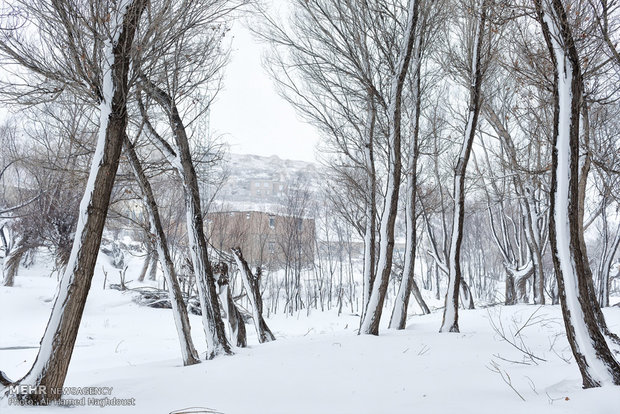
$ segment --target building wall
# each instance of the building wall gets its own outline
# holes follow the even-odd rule
[[[315,223],[313,218],[301,218],[254,211],[230,211],[209,213],[207,217],[207,233],[210,243],[217,249],[228,252],[232,247],[241,247],[243,253],[250,266],[260,266],[275,269],[287,266],[300,265],[305,268],[312,263],[314,258],[315,236]]]

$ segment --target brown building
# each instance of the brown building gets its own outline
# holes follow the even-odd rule
[[[303,268],[312,264],[314,259],[315,237],[315,222],[313,218],[295,217],[258,211],[221,211],[209,213],[207,217],[207,233],[210,243],[217,249],[227,252],[233,247],[241,247],[243,253],[250,266],[259,266],[273,269],[298,266]]]

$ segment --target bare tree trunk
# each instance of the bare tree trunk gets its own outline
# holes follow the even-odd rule
[[[489,215],[491,219],[491,226],[495,240],[504,258],[505,267],[508,272],[506,282],[506,305],[527,301],[526,280],[533,274],[534,303],[544,304],[544,276],[542,260],[543,250],[543,242],[540,235],[540,229],[537,221],[536,212],[532,201],[534,194],[527,190],[522,180],[518,175],[514,174],[513,181],[515,189],[519,198],[519,205],[524,221],[526,243],[529,249],[532,263],[527,263],[528,271],[523,276],[523,271],[518,269],[520,259],[518,259],[509,245],[503,245],[496,233],[489,204]],[[504,126],[500,117],[489,104],[483,104],[483,110],[486,118],[501,139],[502,149],[506,149],[506,154],[513,168],[518,168],[517,152],[510,134]],[[504,217],[500,217],[503,239],[507,240]],[[518,297],[514,291],[515,282],[519,288]],[[495,185],[493,181],[488,184],[495,189]],[[533,264],[532,274],[528,268]],[[487,165],[491,167],[487,155]],[[502,205],[502,216],[504,210]],[[485,155],[487,154],[485,146]]]
[[[143,262],[143,266],[139,275],[138,280],[139,282],[143,282],[145,278],[147,272],[151,261],[151,247],[149,242],[146,247],[147,247],[147,251]]]
[[[204,233],[204,224],[200,202],[199,186],[195,169],[192,160],[188,137],[182,120],[174,101],[168,94],[145,77],[141,76],[141,85],[166,113],[175,139],[176,151],[159,136],[149,121],[144,107],[140,104],[142,114],[148,128],[154,138],[155,142],[166,156],[171,164],[177,171],[183,183],[186,212],[186,221],[191,257],[197,284],[201,305],[203,325],[207,343],[207,359],[211,359],[220,354],[233,354],[226,336],[211,265],[209,260],[206,239]]]
[[[105,55],[110,58],[104,65],[103,96],[100,118],[99,135],[86,190],[80,206],[80,213],[71,256],[62,278],[57,296],[34,365],[17,384],[35,387],[44,386],[48,394],[33,393],[23,394],[22,398],[37,404],[45,404],[59,399],[62,394],[56,391],[61,389],[64,383],[91,283],[117,169],[127,122],[126,100],[127,96],[130,51],[139,20],[148,0],[134,0],[129,2],[126,9],[117,11],[118,16],[113,16],[113,21],[119,22],[119,27],[113,28],[118,31],[113,41],[106,45]]]
[[[523,213],[524,219],[525,217],[526,242],[531,253],[533,265],[533,281],[532,281],[534,297],[533,298],[535,304],[545,304],[544,287],[544,276],[542,258],[542,251],[543,247],[539,234],[534,227],[539,227],[534,222],[533,218],[534,213],[531,205],[529,199],[525,199],[520,202],[521,208],[524,209]]]
[[[523,267],[519,269],[511,269],[512,275],[515,281],[516,291],[516,295],[517,303],[529,303],[527,291],[527,280],[533,275],[534,271],[534,267],[532,262],[528,260],[528,263]]]
[[[372,292],[365,315],[360,328],[360,333],[378,335],[379,324],[392,267],[394,240],[394,226],[398,208],[399,189],[401,177],[401,116],[402,92],[411,61],[417,26],[419,2],[418,0],[409,0],[407,19],[407,23],[398,58],[398,65],[392,79],[389,114],[390,118],[390,136],[388,141],[389,151],[389,169],[387,183],[387,188],[383,215],[381,220],[379,257],[378,262],[378,272],[381,277],[375,279]]]
[[[560,0],[550,0],[544,7],[541,0],[534,0],[539,21],[554,67],[554,148],[552,160],[553,173],[550,191],[551,204],[550,219],[550,238],[562,309],[567,335],[573,354],[581,372],[584,388],[597,387],[609,382],[620,386],[620,366],[613,356],[597,323],[596,315],[590,300],[593,294],[591,286],[591,273],[582,244],[583,229],[579,215],[579,149],[580,117],[583,94],[583,82],[579,59],[564,6]]]
[[[227,320],[230,328],[231,335],[231,339],[235,342],[237,347],[247,347],[247,338],[244,320],[242,315],[235,304],[231,291],[228,266],[225,262],[221,262],[213,267],[214,275],[216,277],[219,290],[218,294],[226,315]]]
[[[475,306],[472,293],[470,288],[468,284],[464,279],[465,278],[461,278],[461,289],[465,297],[464,299],[468,302],[467,307],[467,309],[471,310],[475,309]]]
[[[4,276],[3,281],[3,286],[8,287],[13,287],[15,278],[17,274],[22,259],[27,251],[31,248],[24,237],[20,236],[10,251],[6,253],[3,265]]]
[[[419,153],[418,145],[419,123],[421,104],[421,76],[423,24],[419,24],[420,29],[415,41],[413,62],[412,66],[414,71],[413,78],[413,99],[415,103],[413,118],[413,126],[410,138],[410,151],[407,168],[406,205],[406,251],[402,279],[395,300],[392,314],[389,325],[390,329],[405,329],[409,299],[413,290],[414,295],[424,314],[429,314],[430,310],[423,299],[415,279],[415,259],[417,243],[416,234],[416,207],[417,165]]]
[[[369,94],[368,99],[368,114],[365,149],[365,165],[367,172],[367,181],[366,220],[364,240],[364,265],[362,303],[362,309],[360,323],[363,321],[371,294],[375,278],[376,250],[376,174],[374,160],[374,131],[376,119],[376,111],[373,94]]]
[[[158,267],[159,257],[158,248],[151,253],[151,259],[148,280],[155,281],[156,279]]]
[[[168,249],[167,240],[161,221],[157,204],[151,186],[134,149],[133,143],[125,136],[124,143],[124,149],[137,181],[141,189],[149,218],[151,230],[155,237],[155,246],[162,261],[162,270],[166,281],[175,324],[180,343],[184,366],[192,365],[200,362],[198,354],[194,346],[191,336],[191,328],[186,307],[173,263]],[[156,261],[150,265],[156,269],[157,265]]]
[[[598,271],[599,281],[598,300],[601,307],[609,307],[609,302],[610,274],[613,260],[620,244],[620,229],[617,228],[613,239],[610,244],[608,239],[609,237],[608,224],[605,211],[603,213],[603,223],[605,240],[604,241],[603,252],[601,255],[599,267]]]
[[[274,341],[275,337],[267,325],[262,315],[263,311],[263,305],[261,296],[259,283],[260,279],[260,267],[258,270],[256,275],[253,275],[239,248],[231,249],[237,265],[240,271],[246,293],[251,304],[254,323],[258,338],[260,343]]]
[[[514,278],[505,265],[506,272],[505,281],[505,305],[512,305],[516,304],[516,299],[515,282]]]
[[[476,32],[473,42],[473,50],[471,64],[471,76],[469,109],[463,143],[455,171],[453,193],[454,206],[451,239],[448,258],[449,281],[445,301],[445,307],[440,332],[459,332],[458,317],[459,291],[461,283],[461,271],[460,258],[463,229],[465,193],[465,175],[476,131],[481,104],[481,85],[483,76],[482,59],[483,38],[485,33],[487,6],[486,0],[482,0],[481,9],[474,11],[480,15],[477,17]]]

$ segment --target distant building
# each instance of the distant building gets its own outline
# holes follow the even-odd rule
[[[223,251],[229,251],[231,247],[241,247],[244,255],[251,266],[261,266],[274,269],[293,265],[306,267],[313,262],[315,251],[315,219],[307,217],[312,208],[312,203],[316,198],[315,190],[318,186],[318,169],[311,163],[281,159],[275,156],[267,157],[247,155],[230,154],[230,158],[226,164],[227,178],[211,202],[207,216],[207,232],[210,242],[214,247]]]
[[[258,266],[273,269],[296,265],[306,267],[313,263],[315,246],[315,218],[296,217],[262,211],[248,211],[228,211],[210,212],[207,216],[207,235],[212,246],[219,250],[229,252],[231,247],[241,247],[243,253],[250,266]]]
[[[265,199],[274,198],[279,199],[284,195],[285,189],[285,185],[283,181],[277,180],[263,180],[255,179],[250,181],[250,196],[254,199]]]

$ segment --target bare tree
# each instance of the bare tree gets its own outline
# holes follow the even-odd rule
[[[217,282],[219,290],[218,293],[230,328],[231,338],[238,347],[246,347],[247,343],[246,330],[243,316],[235,304],[232,294],[232,288],[229,282],[230,280],[228,270],[229,268],[226,262],[220,262],[214,266],[214,273],[217,277]]]
[[[101,97],[99,135],[86,190],[82,200],[72,253],[61,281],[59,291],[36,359],[32,368],[17,384],[47,387],[48,394],[24,393],[23,398],[39,403],[60,399],[61,394],[57,390],[62,389],[68,368],[93,274],[111,193],[117,169],[127,122],[126,100],[129,87],[128,80],[131,48],[139,21],[146,4],[147,0],[134,0],[108,4],[109,22],[98,27],[99,34],[108,41],[101,52],[104,57],[101,69],[104,81],[89,88],[90,92]],[[61,86],[69,84],[74,71],[80,74],[84,69],[80,62],[78,49],[81,45],[76,31],[79,27],[82,33],[89,33],[91,22],[104,21],[99,9],[88,8],[86,3],[78,12],[73,3],[55,1],[45,7],[34,7],[37,11],[47,13],[39,17],[58,19],[51,38],[47,32],[41,35],[51,43],[64,39],[63,52],[68,51],[68,55],[58,62],[74,69],[69,73],[59,72],[67,78],[57,78],[45,65],[45,60],[37,63],[35,55],[25,52],[23,45],[12,44],[4,29],[0,49],[3,55],[36,74]],[[72,13],[77,16],[73,22],[68,20]],[[96,13],[89,16],[83,16],[87,10]],[[93,80],[82,76],[78,82]],[[45,23],[40,29],[50,28]]]
[[[175,103],[167,93],[143,77],[142,82],[143,86],[166,112],[173,129],[176,149],[172,148],[164,138],[160,136],[152,125],[144,105],[140,103],[143,119],[155,143],[175,169],[183,181],[187,222],[187,232],[189,239],[189,250],[200,298],[204,331],[207,339],[208,350],[207,357],[211,359],[221,353],[230,354],[232,352],[225,334],[224,326],[221,316],[216,288],[211,264],[209,260],[199,193],[197,177],[191,157],[191,152],[187,135]]]
[[[125,135],[124,150],[133,170],[142,192],[152,232],[155,239],[153,243],[159,254],[152,257],[161,257],[162,268],[167,285],[176,328],[180,343],[184,365],[192,365],[199,362],[199,358],[192,341],[188,315],[173,263],[170,255],[165,235],[159,214],[159,210],[149,181],[138,158],[136,151],[132,142]],[[157,261],[150,266],[156,269]]]
[[[252,273],[239,248],[233,248],[232,253],[242,278],[244,287],[248,296],[252,309],[252,315],[259,342],[261,343],[274,341],[275,337],[267,325],[263,317],[263,305],[260,290],[260,283],[261,269],[257,268],[256,274]]]
[[[472,8],[474,25],[474,34],[471,39],[470,66],[466,72],[468,81],[469,97],[468,109],[463,141],[455,170],[452,196],[454,201],[453,217],[449,253],[447,259],[449,278],[448,289],[446,295],[444,314],[440,332],[459,332],[458,315],[459,292],[461,284],[461,265],[460,261],[465,202],[465,175],[475,135],[482,102],[481,88],[487,62],[485,57],[488,53],[489,42],[484,39],[488,36],[487,17],[489,4],[487,0],[483,0]]]
[[[404,196],[406,216],[406,248],[403,273],[390,321],[389,328],[405,329],[407,313],[409,299],[412,292],[424,314],[431,313],[423,298],[414,277],[415,262],[417,242],[416,237],[416,192],[418,171],[420,118],[422,99],[422,61],[432,33],[431,29],[433,14],[437,14],[435,6],[428,2],[421,2],[419,9],[420,16],[417,26],[411,66],[411,98],[412,114],[409,115],[411,126],[408,140],[409,150],[408,162],[405,172],[407,178],[405,196]]]
[[[204,223],[199,184],[190,142],[192,121],[206,110],[219,88],[220,72],[227,59],[227,55],[221,48],[222,35],[225,29],[226,18],[239,4],[222,0],[214,0],[203,4],[189,1],[173,5],[174,12],[164,18],[158,30],[146,33],[144,37],[154,46],[152,54],[140,55],[133,64],[140,83],[136,96],[139,111],[152,142],[164,156],[182,182],[186,212],[186,227],[188,239],[188,250],[191,258],[201,304],[203,325],[207,343],[207,358],[211,359],[217,355],[233,353],[226,337],[204,230]],[[157,113],[162,114],[170,131],[172,145],[157,130]]]
[[[554,67],[554,149],[552,159],[553,172],[551,186],[550,238],[566,331],[573,354],[580,370],[585,388],[596,387],[609,382],[620,386],[620,366],[611,352],[599,327],[594,310],[589,301],[591,295],[588,283],[592,276],[584,251],[579,198],[579,154],[580,118],[584,88],[580,62],[567,12],[564,5],[558,0],[534,0],[536,12]]]
[[[392,266],[394,242],[394,228],[398,207],[399,189],[401,178],[401,133],[402,95],[407,74],[409,70],[416,38],[419,10],[419,0],[410,0],[407,7],[405,28],[396,60],[397,64],[392,74],[389,113],[389,137],[387,143],[389,150],[389,164],[384,211],[382,217],[380,227],[380,242],[377,273],[378,277],[375,278],[372,291],[364,317],[361,323],[360,333],[378,335],[380,320]]]

